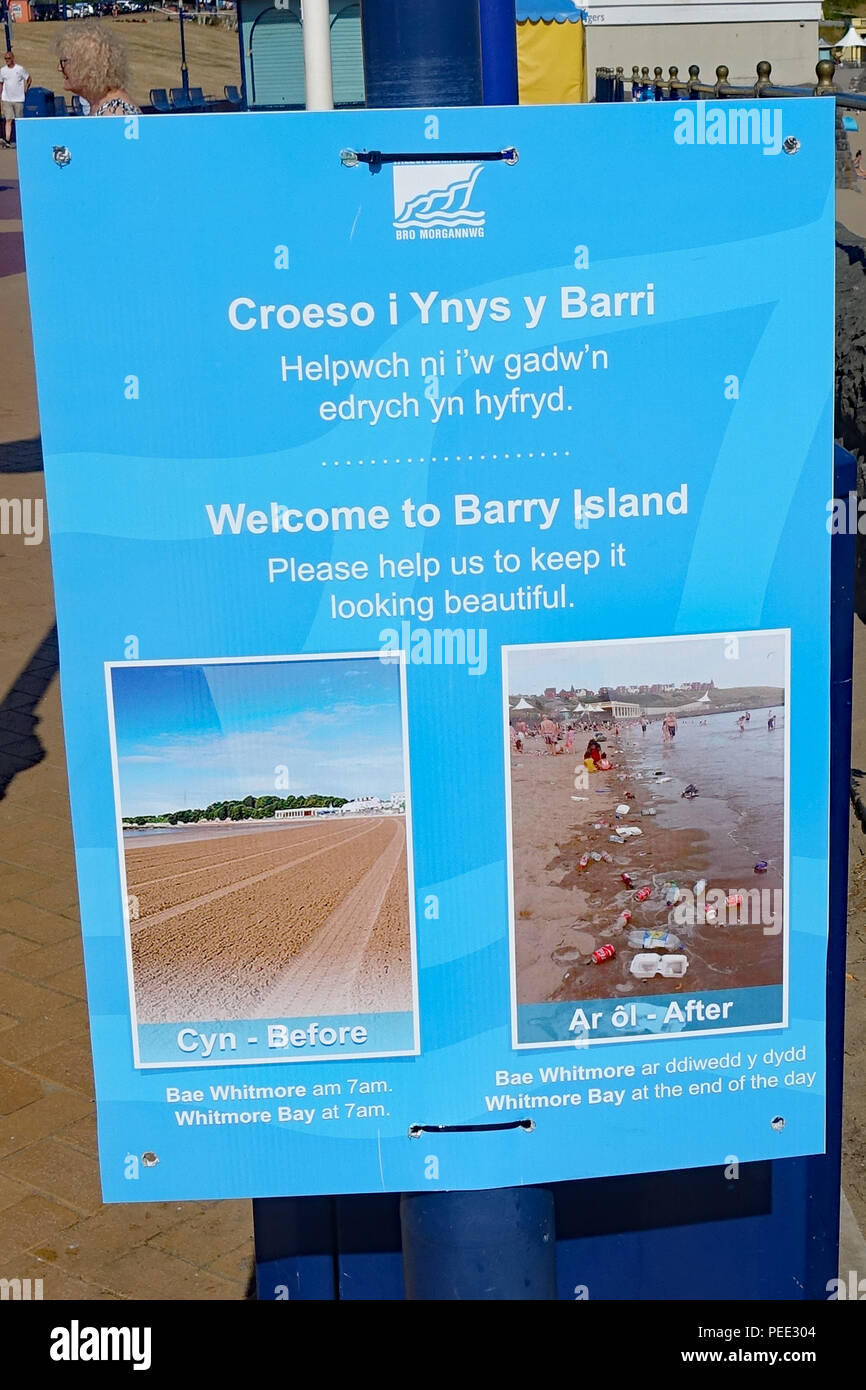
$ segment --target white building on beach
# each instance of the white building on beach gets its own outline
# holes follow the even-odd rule
[[[713,84],[717,65],[728,66],[730,83],[738,85],[754,84],[757,63],[765,59],[772,64],[772,80],[781,85],[814,84],[818,47],[818,24],[822,17],[821,4],[811,0],[735,0],[731,3],[714,3],[709,0],[675,0],[669,4],[652,0],[601,0],[580,6],[586,11],[586,58],[591,90],[595,68],[622,66],[629,77],[633,65],[662,66],[666,78],[670,64],[678,66],[680,80],[687,80],[689,65],[698,64],[703,83]]]

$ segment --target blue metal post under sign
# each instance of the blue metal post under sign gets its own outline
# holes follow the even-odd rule
[[[519,101],[515,8],[514,0],[479,0],[483,86],[483,100],[485,105],[514,105]]]
[[[403,1194],[401,1208],[405,1287],[407,1300],[450,1301],[539,1301],[556,1299],[556,1274],[553,1191],[546,1188],[509,1188],[468,1192]]]

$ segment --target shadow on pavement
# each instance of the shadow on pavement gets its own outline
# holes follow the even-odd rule
[[[41,436],[30,439],[14,441],[0,444],[0,474],[26,473],[43,471],[43,460]]]
[[[35,731],[38,720],[35,711],[57,671],[59,662],[56,626],[52,627],[17,677],[0,705],[0,801],[4,797],[11,782],[17,774],[41,762],[45,755],[45,751]]]

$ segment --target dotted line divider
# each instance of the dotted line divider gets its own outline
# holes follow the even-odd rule
[[[322,467],[379,466],[404,463],[411,464],[462,462],[534,459],[553,459],[570,457],[570,450],[560,451],[517,452],[497,454],[461,455],[420,457],[408,456],[402,459],[398,457],[391,458],[346,460],[322,460]]]

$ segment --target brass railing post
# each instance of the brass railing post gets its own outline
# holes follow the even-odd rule
[[[771,85],[770,80],[772,68],[770,61],[762,60],[757,65],[757,80],[755,84],[754,92],[755,98],[760,98],[763,94],[763,89],[767,86]]]
[[[835,77],[835,62],[825,59],[818,62],[815,69],[818,80],[815,90],[815,95],[835,95],[834,81]]]

